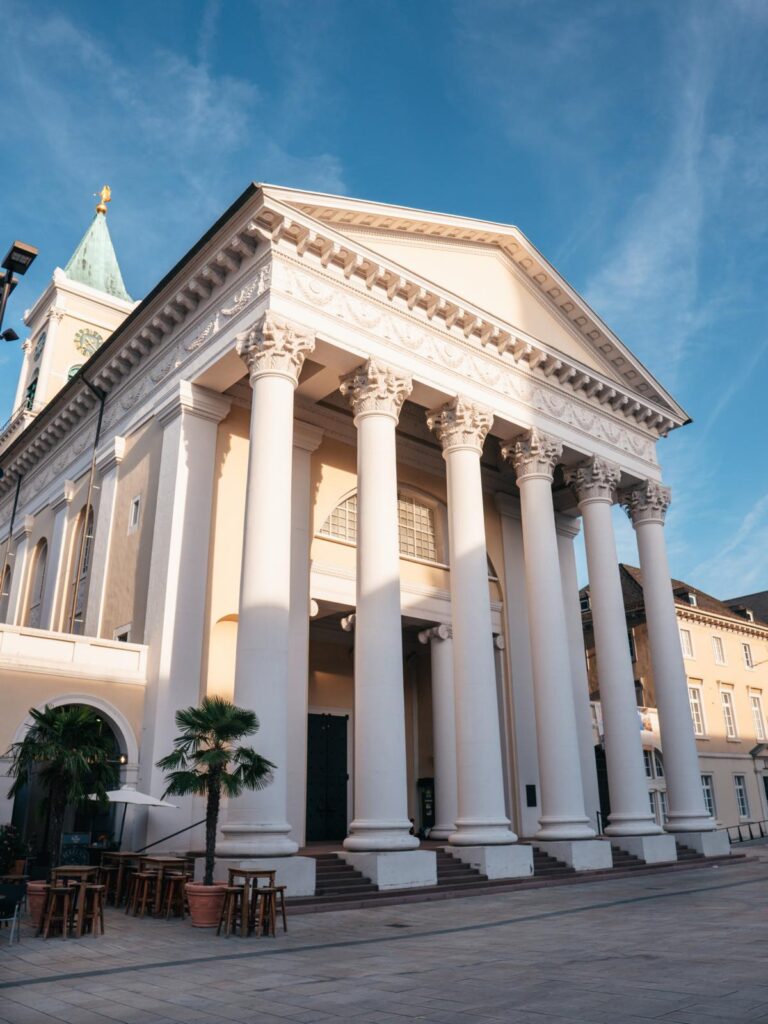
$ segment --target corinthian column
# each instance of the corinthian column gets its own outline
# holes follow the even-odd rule
[[[456,735],[456,724],[454,690],[454,671],[452,629],[449,625],[441,624],[419,632],[419,642],[430,645],[435,798],[436,822],[430,833],[429,839],[448,839],[455,830],[458,813]]]
[[[583,518],[602,712],[605,729],[605,743],[611,810],[605,833],[612,836],[642,836],[662,833],[650,811],[634,687],[634,681],[611,513],[621,473],[619,467],[599,457],[594,457],[585,463],[565,470],[565,479],[574,489]]]
[[[488,567],[480,461],[483,444],[494,418],[489,411],[460,397],[429,413],[426,421],[442,443],[447,475],[451,609],[453,632],[458,794],[458,814],[455,831],[448,839],[455,846],[505,845],[517,841],[505,811],[497,693],[488,576]]]
[[[714,829],[715,823],[706,811],[701,784],[699,764],[691,717],[686,677],[674,604],[664,536],[664,520],[671,498],[671,490],[654,481],[647,481],[623,493],[621,498],[636,531],[642,577],[642,587],[650,648],[667,786],[668,810],[666,829],[670,832],[706,832]]]
[[[352,852],[412,850],[420,844],[411,834],[407,808],[407,794],[399,559],[399,546],[395,431],[402,405],[411,391],[411,377],[371,359],[341,380],[340,389],[352,406],[357,433],[358,516],[355,631],[355,757],[354,818],[343,847]]]
[[[502,447],[502,454],[515,468],[520,494],[532,660],[542,811],[537,839],[554,841],[592,838],[594,834],[585,812],[576,720],[571,679],[567,631],[551,488],[555,469],[561,458],[562,444],[551,436],[533,429]]]
[[[217,852],[228,855],[276,856],[296,853],[298,845],[288,837],[287,802],[288,759],[287,718],[290,654],[291,525],[294,392],[305,356],[314,349],[314,334],[269,312],[255,325],[237,338],[237,351],[249,370],[252,398],[248,471],[236,659],[234,702],[257,712],[261,728],[253,742],[260,753],[276,765],[273,783],[260,792],[247,792],[231,802]]]

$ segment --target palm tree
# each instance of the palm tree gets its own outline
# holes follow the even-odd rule
[[[163,796],[174,795],[180,796],[193,795],[206,796],[206,847],[204,885],[212,885],[217,824],[222,793],[231,798],[239,796],[245,789],[261,790],[272,782],[274,765],[251,748],[237,745],[242,738],[256,732],[260,726],[254,711],[238,707],[229,701],[217,696],[206,696],[199,707],[191,707],[177,711],[175,718],[180,734],[174,741],[174,750],[156,763],[167,774],[168,784]]]
[[[49,811],[48,849],[51,867],[58,863],[65,813],[68,806],[83,804],[92,793],[103,803],[107,802],[106,791],[116,785],[119,775],[115,755],[114,738],[93,709],[87,706],[71,705],[56,707],[46,705],[43,711],[29,709],[33,722],[23,740],[13,744],[5,756],[11,758],[10,773],[14,780],[8,795],[13,798],[32,777],[33,772],[46,793],[42,806]]]

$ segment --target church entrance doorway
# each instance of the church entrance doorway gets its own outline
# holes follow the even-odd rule
[[[311,712],[308,716],[306,842],[341,841],[346,837],[348,820],[347,798],[349,777],[348,770],[348,737],[349,715]]]

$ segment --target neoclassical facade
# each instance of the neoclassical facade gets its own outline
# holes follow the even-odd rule
[[[156,795],[164,785],[155,763],[173,741],[173,713],[208,692],[227,695],[259,715],[258,749],[278,766],[272,786],[229,802],[220,827],[219,857],[274,862],[294,893],[314,891],[314,864],[304,847],[329,842],[382,889],[434,884],[436,855],[417,838],[425,831],[492,878],[531,874],[532,842],[578,868],[611,866],[611,842],[650,862],[675,859],[675,836],[706,854],[722,850],[702,793],[664,538],[669,497],[655,453],[658,440],[688,420],[683,410],[516,227],[276,187],[252,185],[47,402],[7,428],[0,441],[0,538],[7,545],[0,665],[9,741],[23,732],[26,708],[49,699],[98,699],[126,754],[129,781]],[[663,829],[650,812],[611,515],[616,501],[625,505],[636,531],[666,768],[668,818]],[[612,814],[599,836],[595,755],[573,544],[584,527]],[[132,839],[151,841],[201,818],[191,800],[172,818],[135,818]],[[200,844],[192,828],[171,846]],[[99,276],[82,287],[99,292]]]

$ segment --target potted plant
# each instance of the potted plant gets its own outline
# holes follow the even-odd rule
[[[238,745],[241,739],[257,732],[259,724],[256,714],[220,697],[206,696],[199,707],[191,707],[177,711],[175,719],[180,734],[174,741],[174,750],[156,763],[166,773],[168,784],[162,797],[196,795],[206,797],[205,871],[202,883],[188,883],[186,889],[193,927],[215,927],[219,921],[224,900],[225,886],[213,882],[216,837],[221,797],[236,798],[246,789],[261,790],[271,783],[275,766],[250,747]]]
[[[44,710],[30,709],[32,723],[23,740],[12,745],[6,755],[11,759],[9,774],[14,780],[7,796],[12,799],[34,775],[45,792],[42,809],[49,813],[47,845],[51,867],[58,865],[65,814],[68,806],[84,804],[92,794],[103,803],[107,802],[106,792],[118,782],[119,770],[115,763],[113,739],[94,709],[79,704],[57,707],[46,706]]]

